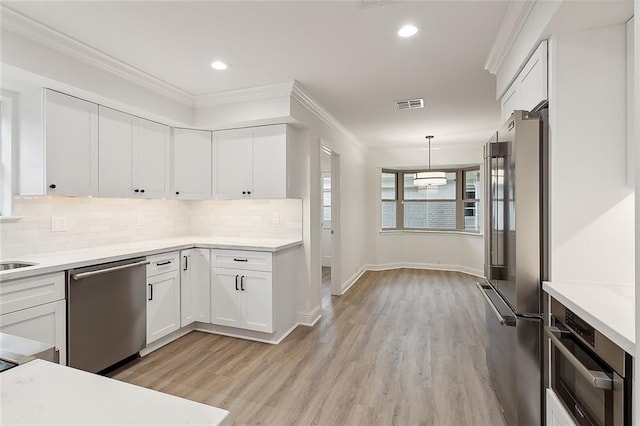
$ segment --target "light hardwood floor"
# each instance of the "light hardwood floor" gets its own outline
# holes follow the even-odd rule
[[[110,377],[229,410],[231,424],[307,425],[312,424],[353,425],[504,425],[503,417],[489,382],[484,353],[484,303],[474,286],[475,278],[461,273],[401,269],[381,272],[368,272],[342,297],[331,297],[326,281],[323,287],[322,319],[312,328],[300,326],[278,346],[197,332],[193,332],[145,357],[134,361],[112,373]]]

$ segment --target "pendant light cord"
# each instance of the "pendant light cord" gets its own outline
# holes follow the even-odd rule
[[[431,139],[434,137],[432,136],[426,136],[426,137],[428,140],[428,170],[431,171],[431,162],[430,158],[431,146]]]

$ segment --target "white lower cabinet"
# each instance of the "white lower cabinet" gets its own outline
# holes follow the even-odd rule
[[[212,267],[211,286],[211,307],[212,315],[210,323],[214,324],[270,333],[274,333],[273,318],[273,281],[271,272],[238,269],[220,268]]]
[[[196,321],[206,323],[210,323],[211,318],[210,297],[210,276],[211,272],[210,263],[210,249],[196,249],[181,250],[180,257],[181,261],[180,280],[180,291],[181,295],[180,299],[181,309],[181,327],[184,327]]]
[[[546,426],[575,426],[576,424],[571,416],[560,400],[552,389],[546,388]]]
[[[180,288],[179,273],[177,270],[168,272],[153,276],[147,278],[147,345],[177,330],[180,328]]]
[[[26,338],[53,345],[59,352],[59,360],[60,364],[66,365],[66,305],[65,300],[60,300],[56,301],[5,314],[0,316],[0,330],[4,333]]]

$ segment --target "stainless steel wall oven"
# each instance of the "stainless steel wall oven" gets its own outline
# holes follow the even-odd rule
[[[551,302],[551,326],[545,327],[545,335],[549,340],[551,356],[551,387],[573,417],[578,425],[614,426],[631,425],[631,417],[632,357],[622,349],[573,312],[552,297]]]

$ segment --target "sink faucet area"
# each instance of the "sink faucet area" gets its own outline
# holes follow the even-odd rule
[[[5,262],[0,262],[0,271],[2,271],[21,268],[38,265],[37,264],[37,263],[30,262],[10,261],[3,261]]]

